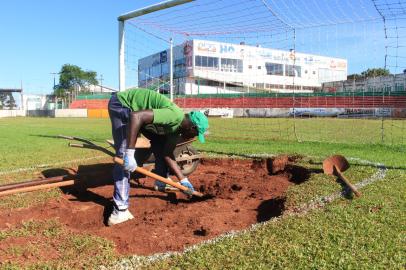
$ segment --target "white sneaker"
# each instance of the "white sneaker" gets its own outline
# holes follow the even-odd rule
[[[108,226],[111,226],[133,219],[134,217],[130,212],[128,209],[124,210],[120,210],[114,209],[110,216],[108,220]]]

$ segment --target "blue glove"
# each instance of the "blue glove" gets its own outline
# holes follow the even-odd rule
[[[126,149],[124,153],[124,159],[123,157],[124,163],[124,168],[126,171],[133,172],[137,167],[137,162],[136,162],[134,154],[135,154],[135,149]]]
[[[189,192],[185,191],[187,192],[183,192],[186,194],[190,196],[191,195],[190,193],[194,191],[194,189],[193,185],[189,182],[188,178],[185,178],[181,180],[180,183],[183,186],[187,187],[189,190]]]

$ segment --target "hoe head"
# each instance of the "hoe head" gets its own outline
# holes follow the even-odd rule
[[[334,174],[334,165],[339,171],[343,172],[347,170],[350,166],[348,162],[344,156],[338,155],[334,155],[328,158],[323,161],[323,170],[325,174],[332,175]]]

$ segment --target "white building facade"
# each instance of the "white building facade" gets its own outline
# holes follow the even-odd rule
[[[283,93],[298,92],[313,92],[321,89],[322,83],[334,81],[347,80],[347,60],[343,59],[300,53],[292,51],[285,51],[246,45],[226,43],[195,39],[173,47],[173,58],[174,90],[175,94],[185,94],[189,95],[204,94],[249,93],[279,92]],[[169,72],[169,49],[143,58],[138,61],[138,87],[144,87],[159,86],[160,89],[168,90]]]

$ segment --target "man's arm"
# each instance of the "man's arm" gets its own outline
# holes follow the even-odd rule
[[[141,110],[143,111],[131,112],[130,117],[130,123],[127,132],[127,149],[135,149],[135,147],[139,131],[140,130],[142,126],[152,123],[154,118],[153,111],[151,110]]]
[[[166,156],[164,157],[165,161],[170,169],[176,176],[179,180],[181,180],[185,178],[185,177],[182,172],[177,163],[173,158],[169,156]]]
[[[170,136],[168,137],[164,147],[164,159],[170,169],[176,176],[180,181],[180,184],[186,187],[191,191],[194,191],[194,188],[187,177],[183,174],[178,164],[175,159],[174,152],[177,143],[179,138],[177,134],[176,136]]]

